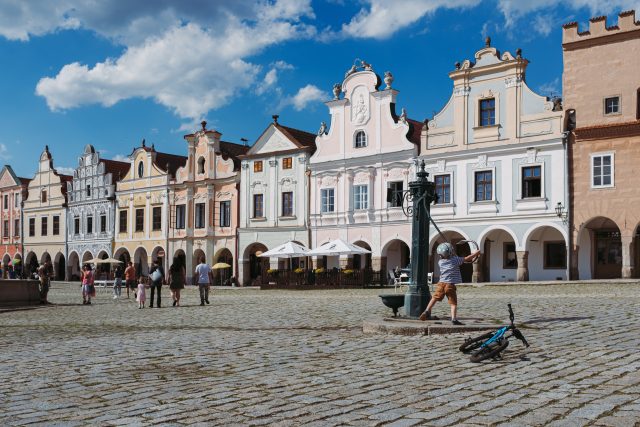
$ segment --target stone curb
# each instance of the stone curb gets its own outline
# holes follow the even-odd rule
[[[477,319],[460,319],[467,324],[459,326],[451,324],[449,320],[436,320],[421,322],[423,321],[389,317],[381,319],[371,319],[363,321],[363,333],[376,333],[408,336],[427,335],[440,335],[493,330],[498,328],[498,324],[493,324]]]

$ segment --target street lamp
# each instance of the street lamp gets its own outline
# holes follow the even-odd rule
[[[561,219],[562,219],[563,223],[566,223],[567,219],[567,213],[566,209],[562,204],[561,202],[558,202],[555,208],[556,215]]]
[[[431,220],[430,215],[430,205],[438,199],[435,190],[435,184],[427,179],[429,174],[425,170],[425,163],[423,159],[416,174],[416,180],[409,183],[409,189],[402,192],[402,207],[405,215],[412,218],[412,228],[411,259],[410,263],[411,269],[409,287],[405,295],[405,314],[410,318],[417,318],[424,311],[431,296],[428,287],[429,243],[429,224]],[[387,200],[391,200],[392,194],[389,188]]]

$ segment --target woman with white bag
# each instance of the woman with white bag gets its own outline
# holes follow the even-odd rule
[[[153,309],[154,303],[154,293],[157,289],[157,302],[156,307],[161,308],[161,288],[164,282],[165,278],[165,274],[159,260],[155,259],[153,262],[153,265],[150,271],[150,294],[149,307]]]

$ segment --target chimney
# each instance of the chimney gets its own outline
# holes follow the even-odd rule
[[[244,138],[240,138],[240,141],[244,144],[242,145],[246,147],[248,146],[247,142],[248,144],[248,139]]]
[[[274,124],[278,124],[278,121],[279,115],[274,115],[272,116]]]

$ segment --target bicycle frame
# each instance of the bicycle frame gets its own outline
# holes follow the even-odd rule
[[[483,343],[479,348],[481,349],[487,347],[503,338],[506,333],[511,327],[510,326],[506,326],[500,328],[495,332],[493,336]]]

